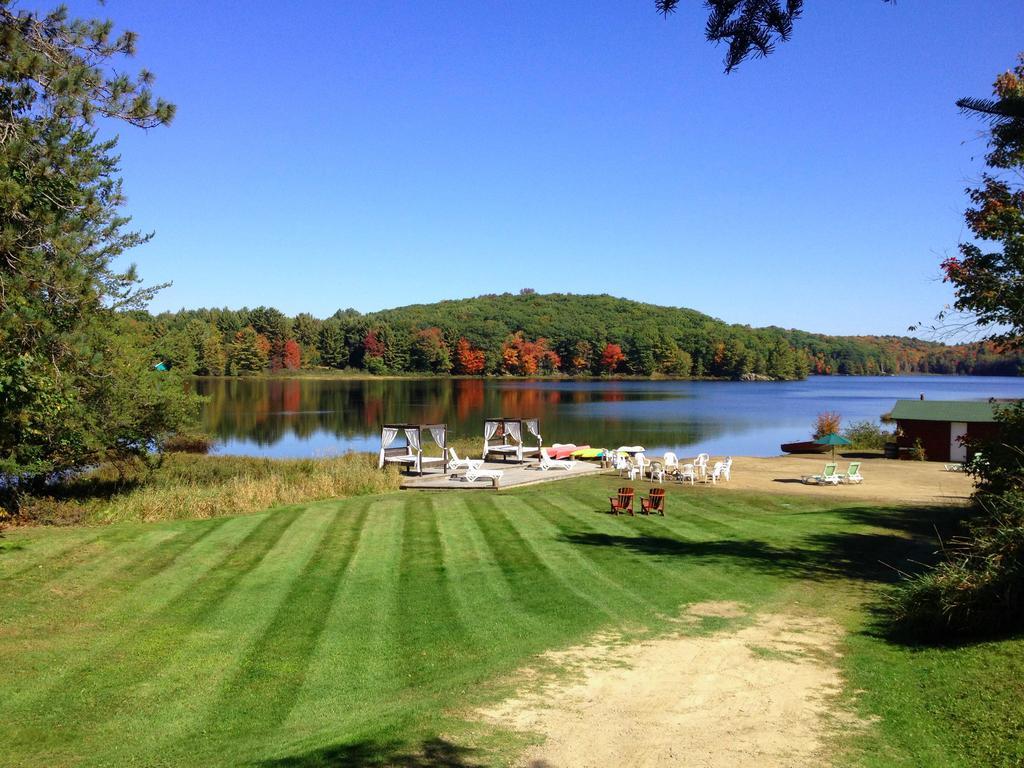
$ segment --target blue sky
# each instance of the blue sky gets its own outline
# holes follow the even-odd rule
[[[648,0],[361,2],[190,2],[110,0],[103,7],[81,0],[70,5],[77,14],[107,16],[141,34],[138,61],[157,73],[157,91],[180,107],[172,127],[145,132],[119,128],[129,212],[139,228],[157,232],[154,241],[131,254],[148,282],[172,281],[152,309],[265,304],[324,316],[349,305],[362,311],[530,287],[542,292],[607,293],[667,305],[693,307],[731,322],[792,327],[827,333],[902,333],[910,323],[931,318],[952,296],[938,278],[938,263],[963,237],[964,187],[979,175],[984,147],[979,124],[960,115],[952,102],[963,95],[986,95],[996,74],[1012,66],[1024,43],[1024,4],[1017,0],[808,1],[793,38],[768,59],[746,62],[731,76],[722,74],[722,50],[702,40],[703,14],[696,0],[666,21]]]

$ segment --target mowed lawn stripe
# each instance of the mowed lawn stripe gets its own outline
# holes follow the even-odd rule
[[[577,535],[634,537],[638,535],[637,521],[607,514],[602,516],[580,509],[571,499],[553,497],[545,501],[549,507],[544,512],[559,532],[559,538],[579,557],[586,559],[589,568],[599,573],[601,578],[632,597],[633,601],[656,613],[675,613],[679,606],[679,590],[683,590],[692,599],[700,599],[709,592],[707,586],[693,583],[679,563],[669,563],[662,560],[635,554],[628,559],[629,567],[623,567],[623,553],[613,546],[575,546],[573,537]]]
[[[214,611],[221,601],[250,570],[256,567],[297,517],[297,512],[281,512],[267,515],[226,557],[223,566],[210,572],[193,585],[189,591],[177,597],[158,615],[133,625],[121,644],[108,649],[107,656],[66,676],[55,695],[29,707],[11,708],[8,721],[14,724],[12,737],[20,747],[42,747],[55,737],[62,743],[87,736],[96,719],[110,716],[124,706],[126,689],[145,681],[166,662],[168,656],[195,627]]]
[[[295,535],[290,547],[283,537],[281,550],[269,554],[263,567],[251,573],[252,590],[244,581],[210,627],[212,639],[203,648],[186,649],[186,653],[202,653],[212,659],[209,665],[199,665],[195,673],[206,677],[206,685],[192,697],[188,708],[196,712],[171,731],[159,751],[180,749],[187,754],[202,754],[210,739],[242,739],[254,756],[260,754],[266,741],[274,741],[276,729],[287,719],[304,681],[306,671],[326,623],[328,611],[341,582],[341,577],[351,558],[365,518],[365,511],[353,513],[318,506],[308,509],[288,533]],[[220,640],[231,626],[235,627],[233,648]],[[158,713],[158,717],[171,721],[176,712]],[[189,681],[180,681],[173,688],[189,687]],[[212,754],[203,761],[216,762]]]
[[[303,683],[284,726],[288,744],[320,743],[321,738],[352,736],[386,727],[378,721],[396,707],[395,696],[402,687],[399,671],[404,650],[399,644],[397,626],[401,554],[408,494],[392,494],[370,499],[352,499],[333,503],[339,510],[350,511],[358,505],[366,508],[366,516],[354,545],[354,551],[341,578],[341,585],[328,609],[324,627],[307,666]]]
[[[136,691],[129,707],[102,724],[97,737],[100,744],[117,744],[116,734],[132,734],[150,750],[146,762],[155,762],[168,754],[199,755],[203,744],[221,728],[230,728],[236,709],[216,707],[224,688],[246,658],[247,651],[257,643],[273,620],[287,594],[322,540],[332,516],[320,510],[277,510],[269,515],[296,513],[296,517],[258,564],[241,578],[213,611],[209,613],[169,651],[163,662]],[[200,730],[203,734],[199,744],[189,742],[186,737]],[[248,714],[242,727],[233,731],[237,736],[248,732]],[[121,762],[117,745],[111,752],[110,761]],[[152,723],[161,723],[160,732],[153,732]],[[210,716],[211,709],[217,710],[215,718]]]
[[[16,672],[6,666],[0,667],[0,688],[11,692],[4,705],[12,709],[21,704],[23,694],[36,699],[49,697],[54,689],[66,687],[75,673],[94,667],[131,640],[142,622],[162,609],[185,592],[209,570],[222,562],[261,521],[260,515],[224,519],[224,523],[209,527],[211,534],[194,541],[161,569],[151,574],[138,573],[140,580],[122,592],[99,600],[91,594],[92,603],[79,601],[51,601],[47,609],[35,612],[36,620],[19,626],[19,633],[0,637],[0,647],[5,658],[10,657],[13,643],[20,643],[22,664]],[[87,618],[92,631],[82,633],[78,621]],[[176,526],[208,526],[207,521],[170,524]]]
[[[419,649],[419,654],[401,656],[401,671],[405,686],[420,696],[419,686],[443,679],[444,675],[457,674],[459,663],[471,641],[461,621],[446,567],[438,523],[439,507],[445,501],[432,494],[419,494],[407,504],[407,519],[402,545],[398,601],[398,642],[403,647]]]
[[[528,635],[537,630],[540,620],[535,614],[520,609],[509,581],[482,531],[478,516],[485,514],[478,506],[479,498],[472,492],[447,495],[438,505],[437,512],[446,572],[462,624],[466,632],[475,637],[477,647],[494,646],[504,635],[519,636]]]
[[[541,534],[531,539],[543,558],[551,565],[553,570],[579,594],[596,606],[611,619],[618,620],[640,608],[653,612],[658,608],[646,598],[643,593],[624,585],[622,579],[609,576],[598,562],[594,561],[584,548],[571,545],[564,536],[577,526],[566,526],[567,519],[563,510],[551,504],[546,496],[532,494],[516,500],[523,503],[528,513],[520,516],[512,515],[511,519],[527,524]]]
[[[539,622],[561,624],[560,617],[567,613],[574,616],[581,614],[580,606],[584,603],[570,587],[554,576],[517,529],[508,518],[509,495],[481,494],[481,499],[473,499],[477,513],[475,518],[496,562],[505,574],[510,585],[513,603],[517,608]]]

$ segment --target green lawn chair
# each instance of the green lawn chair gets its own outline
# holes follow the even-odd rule
[[[805,476],[801,479],[805,483],[837,485],[841,482],[842,476],[837,473],[837,463],[827,463],[822,473],[818,475]]]
[[[848,467],[847,472],[839,475],[843,483],[861,483],[864,479],[860,473],[861,462],[851,462]]]

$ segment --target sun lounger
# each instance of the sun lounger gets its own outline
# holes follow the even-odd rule
[[[480,460],[465,458],[460,458],[454,448],[448,448],[450,458],[448,465],[448,469],[453,471],[459,469],[468,469],[474,467],[480,467],[484,464],[484,460]]]
[[[556,460],[551,458],[546,448],[540,448],[540,460],[539,467],[542,471],[546,471],[550,469],[555,469],[572,470],[577,462],[570,460]]]
[[[630,487],[623,487],[618,489],[618,495],[610,498],[611,513],[617,515],[623,512],[628,512],[632,517],[634,514],[633,507],[634,489]]]
[[[842,473],[838,475],[843,483],[861,483],[864,479],[860,473],[861,462],[851,462],[849,465],[846,473]]]
[[[498,487],[505,471],[501,470],[485,469],[478,467],[468,467],[463,477],[469,482],[474,482],[480,479],[491,479],[494,487]]]
[[[801,481],[806,484],[814,484],[837,485],[841,482],[842,476],[836,473],[837,467],[836,463],[828,463],[821,474],[815,475],[802,476]]]

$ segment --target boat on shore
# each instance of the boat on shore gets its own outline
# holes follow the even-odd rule
[[[810,441],[801,441],[781,444],[781,450],[785,453],[809,453],[818,454],[827,452],[830,446],[820,444],[812,440]]]

